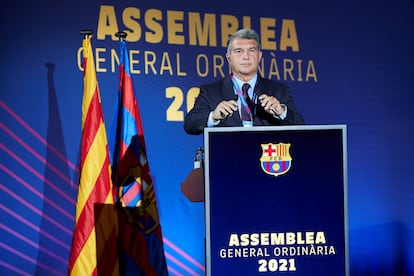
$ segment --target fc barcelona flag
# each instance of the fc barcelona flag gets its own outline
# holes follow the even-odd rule
[[[121,38],[120,45],[120,64],[119,68],[120,80],[114,123],[112,127],[111,138],[112,175],[112,179],[117,192],[117,196],[119,232],[118,242],[120,258],[120,266],[121,274],[128,275],[168,275],[164,252],[162,235],[156,203],[153,183],[151,178],[141,120],[131,78],[128,54],[125,41]]]

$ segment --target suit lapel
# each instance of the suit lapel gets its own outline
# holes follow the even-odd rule
[[[223,90],[224,100],[236,99],[237,98],[234,92],[233,85],[233,83],[230,77],[226,77],[223,82],[223,86],[222,88]]]
[[[264,93],[269,93],[270,91],[270,89],[265,83],[259,75],[258,77],[258,84],[257,91],[256,91],[258,96],[259,96]]]

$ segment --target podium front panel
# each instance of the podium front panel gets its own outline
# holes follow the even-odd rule
[[[347,216],[346,133],[346,125],[329,125],[324,126],[251,127],[253,128],[210,128],[205,130],[204,139],[205,145],[205,199],[206,221],[206,275],[349,275],[347,229]]]

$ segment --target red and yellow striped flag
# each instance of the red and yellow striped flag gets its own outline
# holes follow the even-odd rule
[[[99,90],[98,86],[90,37],[86,37],[83,41],[84,91],[82,106],[82,137],[81,144],[80,177],[76,210],[76,218],[68,269],[69,275],[98,275],[103,271],[105,275],[115,275],[119,273],[116,245],[116,217],[112,187],[110,162],[106,132],[104,122]]]

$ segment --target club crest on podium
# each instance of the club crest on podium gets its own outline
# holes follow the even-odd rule
[[[262,155],[260,159],[262,170],[266,173],[270,175],[277,176],[287,173],[291,167],[292,159],[290,153],[290,149],[291,143],[279,143],[277,144],[269,143],[266,144],[261,144],[262,150]]]

